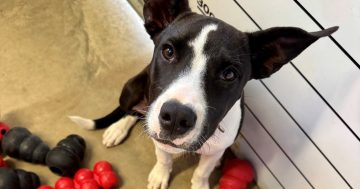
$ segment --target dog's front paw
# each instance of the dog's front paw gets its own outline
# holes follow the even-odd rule
[[[107,129],[106,130],[103,135],[103,145],[105,145],[107,147],[112,147],[117,145],[121,143],[125,138],[127,136],[130,129],[136,122],[137,120],[135,117],[131,116],[127,116],[121,119],[117,122],[113,124]]]
[[[105,145],[107,147],[112,147],[117,145],[122,141],[123,141],[126,136],[127,136],[128,132],[129,131],[125,129],[120,125],[112,125],[107,129],[103,135],[103,145]]]
[[[208,189],[210,188],[208,180],[208,178],[193,177],[191,181],[192,185],[191,184],[191,189]]]
[[[167,189],[171,171],[171,166],[159,163],[156,163],[156,164],[153,168],[148,178],[148,184],[147,188],[150,189]]]

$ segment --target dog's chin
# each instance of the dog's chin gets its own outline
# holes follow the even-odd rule
[[[154,135],[150,135],[150,136],[153,140],[156,146],[165,151],[169,153],[175,153],[190,152],[194,152],[199,148],[202,146],[198,146],[195,144],[188,144],[186,143],[179,145],[174,144],[174,142],[170,140],[158,138],[156,134]]]
[[[156,146],[157,147],[164,151],[168,153],[175,154],[179,153],[186,152],[186,150],[176,146],[177,145],[174,145],[170,143],[159,140],[153,138],[154,143]]]

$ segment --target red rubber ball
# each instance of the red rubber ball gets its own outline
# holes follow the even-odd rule
[[[221,177],[219,184],[219,189],[246,189],[248,184],[234,177],[227,175],[225,175]]]
[[[117,175],[112,171],[106,171],[101,173],[100,172],[99,179],[99,184],[102,188],[107,189],[113,188],[119,184],[119,181]]]
[[[45,185],[41,186],[36,189],[54,189],[52,187]]]
[[[100,174],[101,172],[108,171],[112,171],[112,166],[109,162],[105,161],[101,161],[97,162],[94,166],[93,170],[95,174]]]
[[[93,179],[85,179],[87,180],[83,180],[80,185],[80,188],[78,189],[99,189],[98,183]]]
[[[76,173],[74,177],[74,181],[80,184],[83,180],[92,179],[94,179],[94,176],[92,171],[88,169],[82,168],[83,169],[79,169]]]
[[[66,189],[75,188],[74,184],[71,178],[66,177],[62,177],[60,178],[56,181],[55,186],[54,188],[57,189]]]
[[[223,175],[228,175],[236,178],[243,181],[243,182],[248,183],[252,181],[254,177],[254,171],[252,166],[248,161],[236,159],[232,159],[234,160],[229,160],[225,165],[223,171]]]

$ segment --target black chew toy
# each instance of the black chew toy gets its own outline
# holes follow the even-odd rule
[[[85,150],[86,146],[85,142],[83,138],[77,135],[70,135],[59,142],[56,147],[49,151],[46,158],[46,163],[52,172],[59,175],[64,176],[69,176],[69,177],[73,176],[80,167],[80,164],[84,157]]]
[[[19,127],[14,127],[7,132],[4,136],[1,142],[2,149],[4,154],[9,156],[15,158],[29,162],[41,164],[45,164],[45,160],[46,156],[49,151],[49,147],[37,136],[33,135],[30,131],[25,128]]]
[[[38,176],[34,173],[18,169],[2,168],[0,168],[0,189],[37,189],[40,185],[40,180]]]

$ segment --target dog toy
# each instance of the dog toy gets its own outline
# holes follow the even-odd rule
[[[62,177],[60,178],[56,181],[55,186],[54,188],[57,189],[75,189],[75,186],[72,179],[67,177]]]
[[[59,175],[72,177],[80,167],[80,164],[84,157],[85,149],[86,147],[85,140],[81,137],[77,135],[69,135],[64,139],[59,142],[56,147],[49,151],[46,157],[46,163],[49,167],[52,172]]]
[[[0,156],[0,167],[7,167],[7,164],[5,160]]]
[[[75,186],[76,189],[80,188],[83,189],[83,188],[90,189],[95,189],[100,188],[98,183],[97,183],[95,179],[94,174],[91,170],[87,169],[81,169],[75,174],[74,178],[74,182]]]
[[[4,136],[8,131],[9,130],[9,126],[7,124],[0,122],[0,154],[2,153],[1,142],[1,141]]]
[[[37,136],[33,135],[30,131],[25,128],[20,127],[10,128],[3,137],[1,143],[2,149],[4,154],[17,159],[23,160],[28,162],[41,164],[45,164],[45,157],[49,151],[49,147]]]
[[[254,171],[251,165],[248,161],[236,159],[234,159],[226,162],[223,171],[222,176],[220,180],[220,189],[246,189],[248,184],[253,180],[254,176]]]
[[[62,177],[58,179],[55,184],[54,188],[50,186],[46,185],[43,185],[37,188],[38,189],[76,189],[74,183],[72,179],[68,177]]]
[[[40,185],[40,180],[38,176],[34,173],[25,171],[20,169],[16,169],[4,168],[0,168],[0,189],[35,189],[39,187]]]
[[[57,180],[55,184],[54,188],[44,185],[45,186],[41,186],[37,189],[98,189],[100,188],[96,181],[95,182],[94,176],[92,171],[87,169],[81,169],[75,174],[74,179],[68,178],[70,177],[62,177]]]
[[[95,177],[95,179],[101,188],[105,189],[109,189],[114,187],[118,185],[119,183],[118,177],[117,176],[112,167],[110,163],[106,161],[98,161],[94,166],[93,170]]]
[[[106,161],[99,161],[94,165],[93,172],[89,169],[83,168],[77,171],[72,179],[68,177],[62,177],[57,180],[55,184],[54,189],[100,189],[98,188],[106,189],[110,189],[115,187],[120,183],[115,172],[114,172],[110,163]],[[53,189],[52,187],[43,185],[37,189]]]

